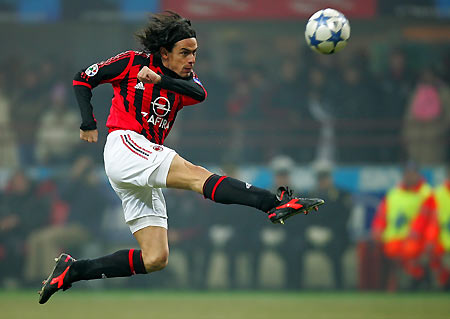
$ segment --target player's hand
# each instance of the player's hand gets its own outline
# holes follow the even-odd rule
[[[146,66],[144,66],[139,72],[137,76],[138,80],[144,83],[155,84],[159,83],[161,80],[161,76],[156,73],[152,70]]]
[[[86,141],[90,143],[94,143],[98,141],[98,131],[97,129],[84,131],[80,129],[80,139]]]

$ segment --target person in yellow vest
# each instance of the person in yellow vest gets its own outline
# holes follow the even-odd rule
[[[445,254],[450,254],[450,169],[448,169],[448,173],[447,180],[435,189],[436,212],[430,220],[425,231],[425,243],[430,253],[430,267],[436,275],[439,285],[447,290],[450,289],[450,269],[446,268],[442,260]]]
[[[420,173],[418,167],[412,163],[408,163],[404,170],[401,183],[389,190],[377,209],[372,225],[372,230],[374,239],[382,243],[384,255],[388,258],[389,263],[388,268],[388,280],[387,285],[388,290],[396,290],[397,284],[395,273],[399,266],[417,282],[423,278],[424,274],[424,269],[418,261],[419,256],[424,252],[424,235],[429,219],[435,209],[435,203],[432,192],[432,188],[424,179]]]

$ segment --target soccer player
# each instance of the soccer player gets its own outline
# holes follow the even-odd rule
[[[109,132],[104,149],[105,170],[111,185],[122,201],[126,221],[141,249],[121,250],[109,255],[94,259],[76,260],[67,254],[62,254],[57,258],[55,267],[41,288],[39,303],[43,304],[59,289],[67,290],[75,281],[145,274],[163,269],[168,261],[167,215],[165,202],[161,188],[174,188],[194,191],[217,203],[246,205],[263,211],[273,223],[282,223],[289,217],[315,209],[324,202],[320,199],[295,198],[287,187],[279,187],[277,195],[230,177],[216,175],[202,167],[194,165],[181,157],[173,150],[162,144],[173,126],[177,112],[185,106],[199,103],[205,99],[207,94],[202,84],[193,70],[197,49],[196,33],[188,20],[173,12],[167,12],[152,15],[147,26],[138,36],[145,51],[126,51],[103,62],[94,64],[76,75],[73,83],[82,118],[80,138],[88,142],[97,142],[98,133],[91,103],[92,89],[101,83],[112,83],[114,95],[107,123]]]

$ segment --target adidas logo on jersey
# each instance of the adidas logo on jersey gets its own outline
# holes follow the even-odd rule
[[[135,86],[134,88],[137,89],[141,90],[145,90],[144,84],[142,82],[138,82]]]

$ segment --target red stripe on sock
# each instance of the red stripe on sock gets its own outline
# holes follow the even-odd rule
[[[213,174],[207,178],[203,185],[202,191],[203,193],[204,198],[208,198],[205,196],[205,187],[209,180],[214,176],[216,175],[214,174]]]
[[[130,249],[129,252],[129,262],[130,268],[132,275],[135,275],[136,274],[134,269],[133,260],[133,254],[135,249]]]
[[[211,201],[212,199],[214,202],[214,198],[215,192],[218,186],[227,176],[222,176],[222,178],[221,176],[215,185],[212,191],[211,197]]]

